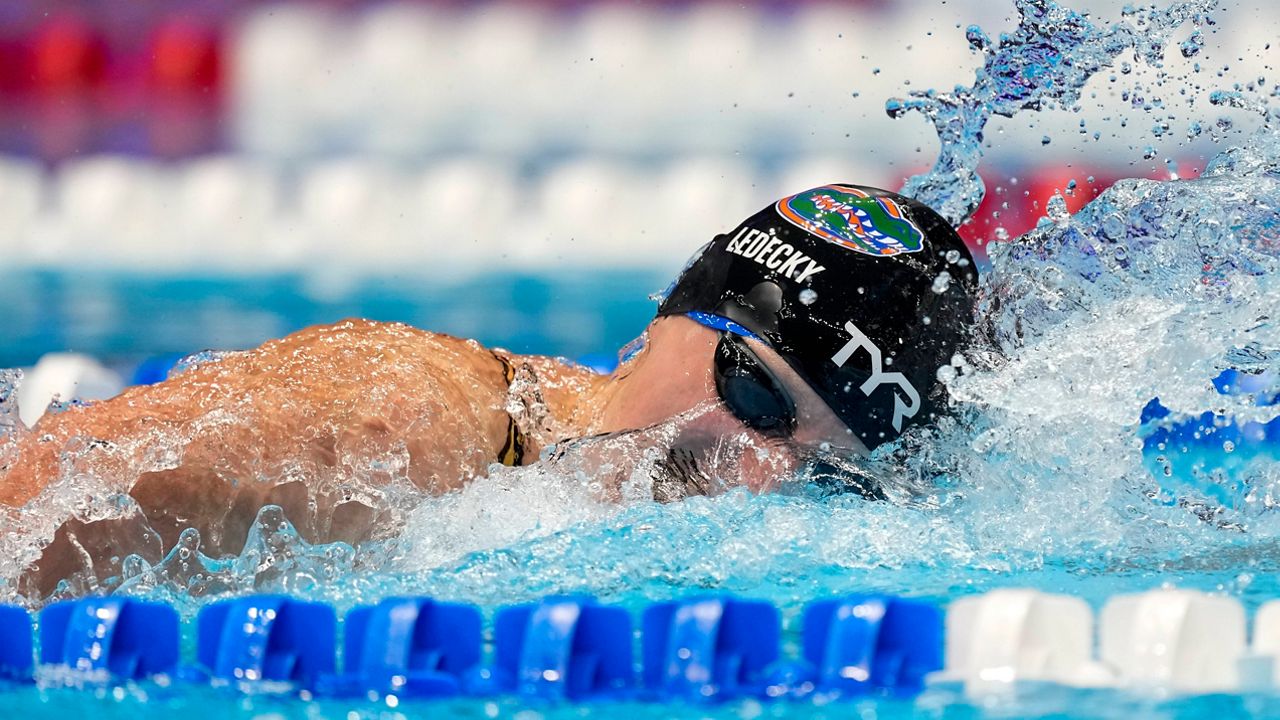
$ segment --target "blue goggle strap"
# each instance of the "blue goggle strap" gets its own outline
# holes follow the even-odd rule
[[[729,319],[719,315],[698,311],[692,311],[685,314],[691,319],[709,328],[733,333],[742,337],[763,342],[757,335],[741,325]]]

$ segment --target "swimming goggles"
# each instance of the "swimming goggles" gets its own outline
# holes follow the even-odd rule
[[[782,438],[790,437],[795,431],[797,421],[795,402],[779,380],[750,348],[740,335],[727,330],[722,332],[714,355],[714,372],[715,386],[720,399],[734,416],[746,426],[769,437]]]
[[[686,315],[706,327],[720,331],[720,339],[716,347],[713,364],[715,386],[720,399],[734,416],[748,427],[770,437],[780,438],[789,437],[794,433],[797,422],[795,402],[779,379],[747,344],[745,338],[761,341],[759,337],[738,323],[719,315],[694,311]]]
[[[720,399],[732,414],[747,427],[773,438],[791,438],[796,430],[797,416],[795,401],[779,379],[749,346],[745,339],[761,339],[740,325],[724,317],[708,313],[695,312],[687,314],[694,320],[721,333],[713,361],[715,386]],[[879,482],[850,459],[854,452],[843,448],[797,447],[803,467],[799,475],[824,495],[853,493],[869,499],[879,500],[886,498]]]

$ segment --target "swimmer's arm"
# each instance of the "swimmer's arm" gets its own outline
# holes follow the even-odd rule
[[[457,486],[495,460],[508,428],[504,406],[506,387],[498,361],[477,344],[400,325],[354,320],[307,329],[249,351],[192,369],[160,384],[129,389],[115,398],[44,417],[34,429],[0,446],[0,503],[20,507],[38,494],[50,481],[69,472],[68,463],[87,463],[103,476],[117,479],[120,492],[127,492],[140,473],[162,469],[191,474],[213,473],[243,479],[264,475],[293,462],[332,467],[345,454],[384,453],[399,445],[410,454],[409,479],[435,493]],[[177,458],[147,458],[174,449]]]

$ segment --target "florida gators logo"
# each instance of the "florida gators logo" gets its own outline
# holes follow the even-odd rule
[[[918,226],[908,218],[900,204],[888,197],[875,197],[860,189],[839,185],[826,185],[779,200],[776,206],[778,212],[788,221],[806,231],[854,251],[874,256],[889,256],[920,251],[923,246],[924,235]]]

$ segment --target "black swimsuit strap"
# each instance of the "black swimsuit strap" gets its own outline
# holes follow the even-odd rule
[[[505,466],[518,466],[523,463],[525,451],[526,437],[519,427],[514,417],[508,412],[508,426],[503,447],[499,452],[498,461]],[[515,376],[515,369],[508,358],[490,350],[494,358],[498,360],[502,366],[505,380],[509,390]]]

